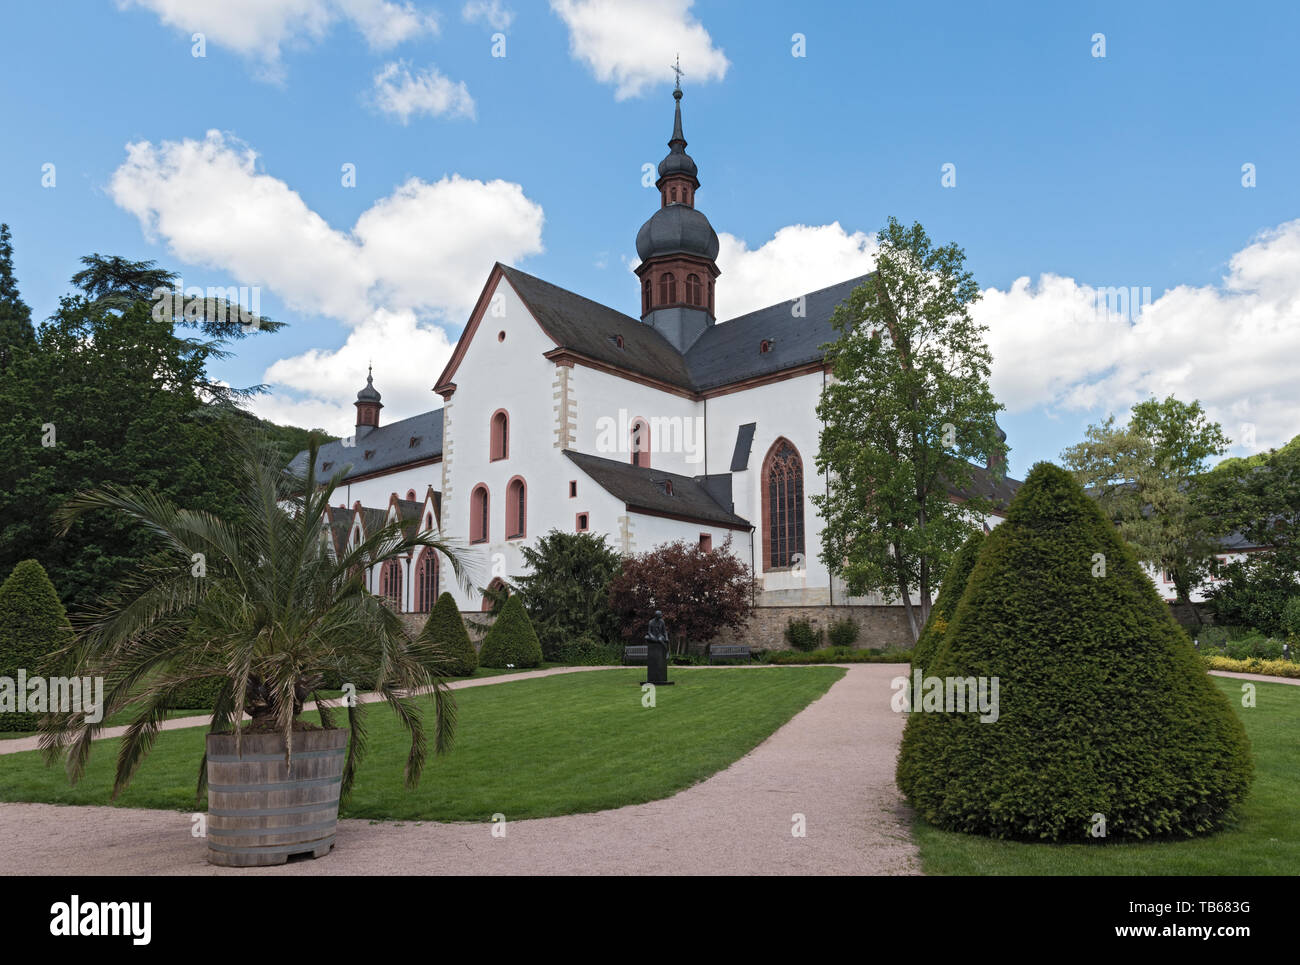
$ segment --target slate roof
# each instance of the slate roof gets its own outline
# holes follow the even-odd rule
[[[516,269],[501,265],[501,269],[539,323],[562,346],[611,365],[688,389],[692,387],[685,359],[659,332],[639,320]],[[622,336],[623,348],[618,348],[615,341],[616,336]]]
[[[345,554],[352,521],[352,511],[331,506],[328,510],[328,526],[335,552],[340,555]]]
[[[672,514],[701,522],[722,524],[749,530],[751,524],[715,499],[709,489],[720,492],[717,477],[690,477],[565,449],[564,454],[602,488],[626,504],[629,509]],[[665,493],[665,480],[672,481],[672,496]]]
[[[824,358],[821,345],[835,340],[835,333],[830,323],[832,312],[869,276],[863,275],[804,295],[803,318],[792,315],[794,300],[784,301],[709,327],[688,350],[685,356],[693,387],[699,392],[757,376],[769,374]],[[760,353],[760,343],[765,339],[771,340],[771,352]]]
[[[953,495],[961,496],[969,495],[971,491],[990,500],[995,511],[1004,514],[1009,503],[1023,482],[1009,477],[996,480],[991,470],[971,463],[971,489],[964,492],[949,487]]]
[[[834,310],[868,276],[862,275],[804,295],[803,317],[793,316],[791,299],[709,327],[684,355],[649,325],[627,315],[503,264],[501,269],[542,326],[562,346],[617,367],[697,392],[772,373],[823,359],[822,345],[836,338],[829,319]],[[772,351],[760,353],[760,342],[770,339]],[[619,350],[611,336],[622,336],[624,347]]]
[[[443,429],[441,408],[372,429],[369,433],[356,439],[355,446],[345,447],[340,440],[324,444],[320,447],[317,467],[317,477],[327,477],[347,464],[352,466],[344,480],[394,468],[442,455]],[[289,463],[289,471],[299,475],[306,475],[307,452],[303,450]],[[367,451],[373,451],[371,458],[364,458]]]

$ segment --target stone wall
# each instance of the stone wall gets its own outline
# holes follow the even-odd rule
[[[851,618],[859,625],[859,636],[854,646],[861,649],[910,648],[912,639],[904,606],[899,605],[845,606],[766,606],[754,608],[747,624],[742,629],[725,631],[714,640],[719,644],[736,643],[748,644],[752,649],[790,649],[783,634],[790,619],[808,619],[815,628],[825,629],[831,621]]]

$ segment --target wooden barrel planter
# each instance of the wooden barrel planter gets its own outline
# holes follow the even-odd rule
[[[286,769],[284,736],[280,734],[244,734],[241,755],[236,755],[235,736],[210,734],[206,736],[208,792],[208,861],[217,866],[246,867],[284,864],[290,856],[307,853],[321,858],[333,848],[348,731],[344,729],[295,732],[290,765]]]

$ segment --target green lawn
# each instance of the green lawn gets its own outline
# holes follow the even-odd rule
[[[522,670],[508,669],[485,668],[479,667],[469,677],[449,678],[455,680],[484,678],[520,672]],[[132,707],[127,707],[114,714],[105,722],[105,726],[126,726],[134,720],[135,714]],[[166,715],[168,719],[204,715],[208,712],[201,708],[195,709],[170,709]],[[0,732],[0,740],[24,738],[37,735],[37,731],[25,731],[21,732]],[[325,698],[337,698],[342,695],[342,690],[326,690],[321,692]],[[544,662],[536,668],[528,669],[547,669],[566,665],[558,663]]]
[[[644,709],[639,684],[645,668],[590,671],[468,689],[455,694],[460,715],[455,748],[450,754],[430,761],[418,788],[409,792],[402,784],[402,768],[409,743],[395,718],[381,703],[368,707],[369,753],[343,817],[414,820],[486,820],[499,811],[511,820],[600,810],[663,798],[708,777],[738,759],[825,691],[846,672],[833,666],[742,670],[672,668],[674,686],[658,688],[656,708]],[[35,752],[0,757],[0,800],[107,805],[117,740],[97,742],[84,780],[71,788],[61,768],[47,769]],[[196,728],[161,733],[151,754],[118,802],[120,806],[191,810],[204,732]]]
[[[925,873],[938,875],[1300,875],[1300,686],[1257,682],[1257,707],[1241,708],[1242,679],[1214,678],[1242,717],[1251,740],[1256,766],[1255,779],[1236,827],[1208,837],[1178,841],[1055,845],[1009,842],[939,830],[917,817],[912,825]]]

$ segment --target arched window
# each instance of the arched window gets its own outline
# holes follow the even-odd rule
[[[490,426],[490,460],[500,460],[508,458],[509,450],[509,420],[508,413],[504,410],[497,410],[492,416]]]
[[[515,477],[507,484],[506,499],[506,539],[523,538],[526,534],[527,511],[526,513],[527,493],[526,485],[522,477]]]
[[[500,592],[504,591],[508,593],[508,588],[504,581],[499,577],[493,579],[488,585],[487,589],[496,592]],[[484,595],[481,604],[481,611],[486,612],[492,608],[493,602],[488,596]]]
[[[406,501],[416,501],[416,494],[413,489],[409,489],[406,494]]]
[[[486,486],[480,484],[474,488],[471,494],[470,523],[470,543],[483,543],[489,540],[489,494]]]
[[[796,553],[802,560],[804,552],[804,496],[802,460],[794,446],[786,439],[780,438],[773,444],[763,464],[762,512],[766,531],[763,543],[763,561],[765,570],[787,568],[795,564]]]
[[[400,613],[402,606],[402,574],[401,563],[396,560],[388,560],[382,565],[380,573],[380,594],[394,605]]]
[[[649,311],[651,307],[652,293],[652,281],[647,277],[643,282],[643,314]]]
[[[677,186],[673,185],[670,189],[671,202],[676,203],[678,199],[678,195]]]
[[[432,548],[425,548],[419,556],[414,573],[414,613],[427,613],[431,612],[436,596],[438,569],[437,554]]]
[[[638,418],[632,421],[630,429],[630,435],[631,465],[649,468],[651,445],[650,428],[645,419]]]
[[[673,303],[677,301],[677,292],[675,275],[670,272],[666,272],[660,275],[659,286],[659,304],[663,305]]]
[[[704,304],[703,296],[703,292],[699,276],[693,273],[687,275],[686,282],[686,291],[688,304],[696,306],[700,306]]]
[[[714,311],[714,284],[711,279],[708,283],[708,311],[712,314]]]

